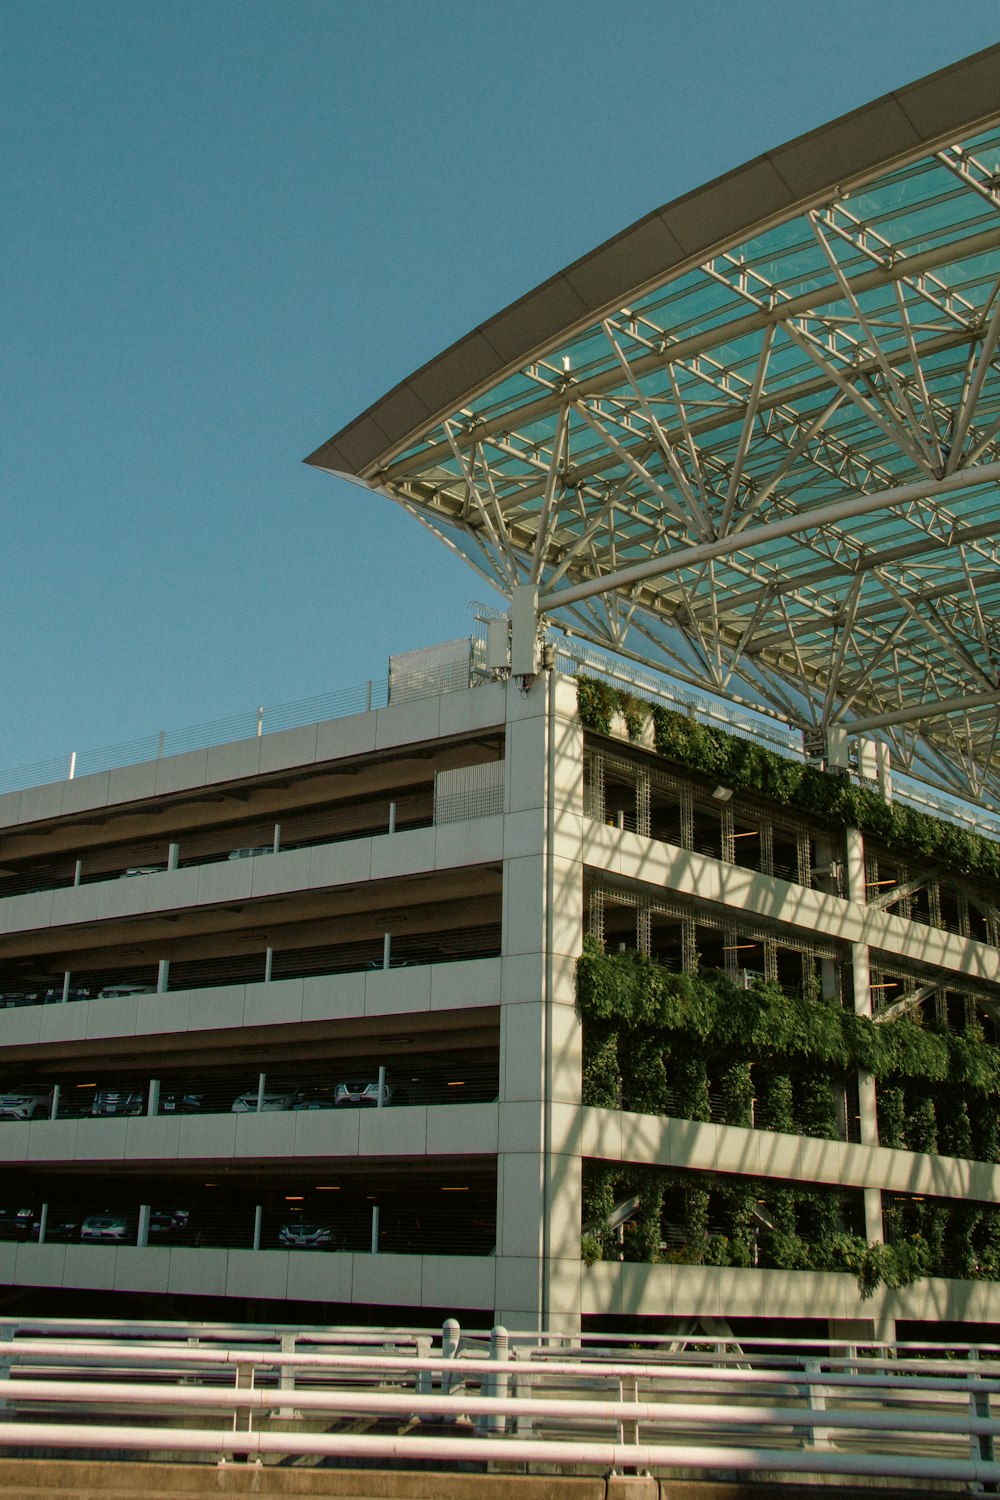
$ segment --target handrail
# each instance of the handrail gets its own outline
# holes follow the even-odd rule
[[[580,1442],[557,1440],[478,1438],[470,1449],[470,1439],[422,1434],[418,1437],[312,1433],[304,1436],[279,1431],[171,1429],[168,1444],[162,1428],[74,1425],[59,1429],[50,1423],[0,1424],[0,1445],[48,1450],[60,1448],[189,1453],[258,1456],[267,1455],[354,1458],[452,1463],[487,1462],[592,1466],[601,1469],[695,1469],[712,1473],[720,1471],[807,1473],[988,1483],[1000,1481],[1000,1463],[991,1460],[843,1453],[832,1450],[618,1442],[603,1440]]]
[[[679,1381],[702,1384],[735,1382],[742,1386],[818,1385],[856,1390],[911,1390],[920,1394],[979,1391],[1000,1395],[1000,1367],[990,1376],[978,1375],[976,1366],[964,1365],[965,1373],[930,1379],[934,1372],[918,1360],[901,1372],[897,1360],[876,1361],[870,1374],[867,1361],[822,1359],[803,1352],[798,1364],[790,1347],[788,1361],[781,1369],[725,1368],[721,1370],[674,1360],[662,1362],[590,1359],[530,1361],[509,1360],[511,1371],[540,1376],[614,1380],[626,1378],[654,1382]],[[497,1373],[497,1361],[487,1356],[461,1355],[453,1361],[442,1355],[382,1355],[215,1348],[168,1344],[150,1346],[35,1339],[0,1340],[0,1359],[21,1365],[31,1355],[82,1363],[105,1362],[117,1368],[148,1365],[297,1369],[326,1373],[389,1375],[440,1373],[445,1366],[463,1377]],[[864,1366],[865,1373],[833,1369],[833,1365]]]
[[[234,1328],[231,1342],[211,1347],[173,1341],[185,1337],[184,1325],[128,1325],[138,1338],[30,1336],[46,1320],[24,1321],[25,1335],[0,1339],[0,1451],[28,1447],[48,1453],[84,1449],[161,1455],[174,1451],[210,1457],[323,1456],[453,1462],[492,1461],[612,1467],[841,1475],[998,1483],[1000,1468],[993,1455],[1000,1424],[990,1405],[1000,1393],[1000,1367],[969,1346],[963,1362],[912,1357],[921,1346],[876,1345],[873,1356],[843,1352],[843,1343],[759,1341],[740,1351],[737,1368],[717,1348],[714,1364],[688,1362],[703,1349],[638,1359],[601,1347],[554,1351],[539,1346],[539,1335],[493,1333],[491,1354],[462,1348],[456,1323],[446,1324],[440,1352],[431,1352],[428,1333],[358,1329],[302,1330],[303,1340],[326,1339],[340,1351],[289,1348],[286,1334],[280,1348],[248,1347]],[[419,1434],[379,1435],[296,1429],[321,1417],[363,1415],[423,1421]],[[107,1417],[124,1411],[156,1425],[108,1425]],[[226,1329],[190,1326],[186,1336],[226,1336]],[[245,1330],[258,1341],[273,1339],[276,1329]],[[450,1421],[448,1431],[428,1433],[426,1421]],[[282,1431],[260,1430],[275,1414],[281,1415]],[[379,1339],[395,1346],[391,1354],[370,1348]]]
[[[502,1417],[573,1417],[625,1426],[646,1422],[704,1434],[742,1427],[765,1428],[772,1439],[801,1431],[822,1436],[823,1448],[731,1446],[716,1441],[680,1442],[609,1441],[603,1436],[563,1439],[445,1436],[379,1436],[261,1431],[250,1426],[253,1412],[329,1411],[410,1416],[419,1397],[341,1392],[328,1396],[315,1392],[245,1388],[210,1392],[156,1385],[143,1392],[111,1384],[98,1387],[101,1401],[116,1405],[155,1405],[161,1416],[160,1426],[140,1427],[44,1422],[0,1421],[0,1447],[29,1447],[55,1451],[82,1447],[163,1453],[175,1450],[212,1454],[351,1455],[372,1458],[433,1458],[447,1463],[471,1459],[606,1466],[754,1470],[989,1481],[1000,1480],[1000,1464],[990,1458],[936,1457],[884,1452],[887,1435],[919,1434],[923,1445],[933,1436],[993,1442],[1000,1427],[996,1419],[965,1415],[839,1412],[826,1406],[809,1409],[702,1407],[693,1404],[665,1413],[659,1404],[627,1402],[596,1403],[430,1396],[435,1417],[488,1413]],[[0,1382],[0,1397],[25,1401],[65,1401],[86,1406],[86,1389],[69,1382],[59,1396],[53,1382]],[[179,1416],[195,1407],[233,1412],[244,1425],[230,1431],[168,1426],[163,1420],[163,1407],[176,1407]],[[882,1441],[877,1451],[844,1453],[830,1446],[833,1432],[855,1433],[875,1432]],[[730,1445],[738,1431],[723,1431]]]

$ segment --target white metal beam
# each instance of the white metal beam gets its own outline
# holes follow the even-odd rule
[[[992,463],[936,479],[929,476],[906,485],[813,507],[731,536],[678,549],[668,554],[550,593],[543,592],[539,602],[542,610],[551,611],[584,598],[678,571],[738,551],[751,551],[757,545],[863,515],[981,485],[1000,482],[1000,463]]]

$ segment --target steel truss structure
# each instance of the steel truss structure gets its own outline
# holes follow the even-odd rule
[[[527,584],[536,591],[539,617],[645,661],[679,680],[786,720],[828,751],[851,734],[881,737],[903,770],[970,798],[1000,806],[1000,514],[1000,46],[859,110],[650,215],[445,352],[313,454],[308,462],[361,482],[401,504],[509,599]]]

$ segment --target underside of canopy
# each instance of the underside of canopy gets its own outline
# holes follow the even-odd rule
[[[448,349],[311,455],[308,462],[363,483],[402,505],[508,598],[525,585],[537,587],[540,616],[610,648],[628,652],[680,681],[789,721],[821,745],[838,735],[877,735],[909,774],[1000,807],[1000,686],[1000,46],[890,95],[657,210]]]

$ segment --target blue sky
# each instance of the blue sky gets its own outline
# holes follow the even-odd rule
[[[485,597],[477,577],[388,502],[303,466],[300,460],[390,386],[480,321],[651,208],[831,117],[1000,39],[997,0],[964,0],[946,11],[923,0],[756,0],[618,0],[420,0],[0,0],[0,335],[0,511],[2,526],[0,769],[334,690],[384,674],[388,654],[468,633],[468,599]]]

